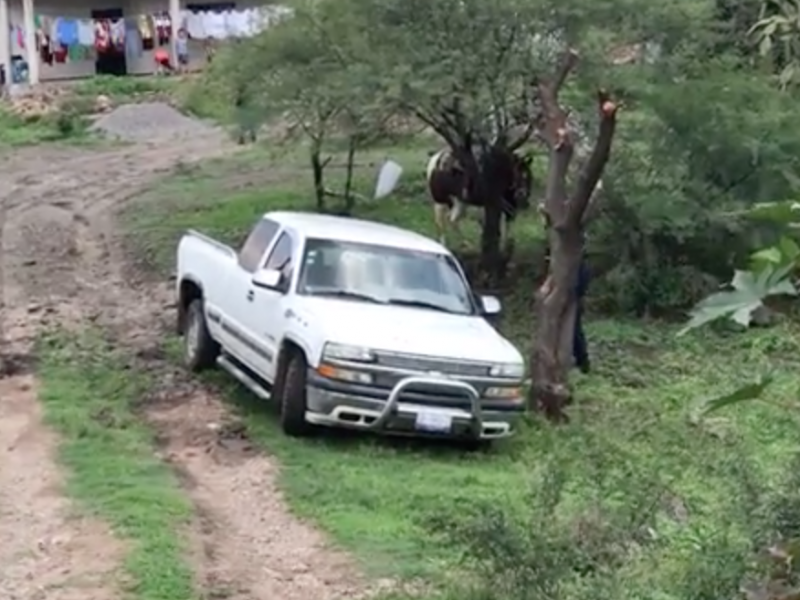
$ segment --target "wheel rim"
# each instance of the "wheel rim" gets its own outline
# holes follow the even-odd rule
[[[199,320],[195,317],[189,319],[186,334],[186,356],[189,361],[193,360],[196,355],[200,345],[200,329]]]

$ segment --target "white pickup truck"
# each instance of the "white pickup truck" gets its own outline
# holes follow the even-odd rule
[[[179,243],[177,260],[178,328],[185,338],[185,361],[192,371],[220,365],[260,397],[277,401],[282,429],[289,435],[304,435],[321,425],[412,435],[444,436],[478,442],[509,436],[523,411],[524,362],[519,351],[484,319],[500,312],[500,302],[491,296],[477,297],[471,290],[459,263],[445,247],[424,236],[391,226],[355,219],[297,212],[271,212],[260,218],[239,251],[192,230]]]

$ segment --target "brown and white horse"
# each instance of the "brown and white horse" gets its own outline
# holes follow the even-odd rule
[[[459,163],[450,149],[443,149],[431,155],[427,164],[426,177],[429,191],[434,209],[434,217],[440,243],[446,244],[446,228],[449,223],[460,237],[459,222],[469,206],[484,208],[483,202],[471,200],[474,196],[468,193],[470,182],[467,172]],[[531,155],[521,156],[511,152],[500,155],[492,174],[500,179],[503,217],[501,221],[501,243],[506,244],[510,241],[509,232],[510,226],[519,211],[528,208],[533,179],[531,165],[532,159]]]

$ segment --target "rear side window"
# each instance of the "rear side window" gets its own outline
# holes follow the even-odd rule
[[[253,229],[245,241],[239,253],[239,265],[245,270],[252,273],[255,272],[262,257],[280,228],[278,224],[272,221],[263,218]]]

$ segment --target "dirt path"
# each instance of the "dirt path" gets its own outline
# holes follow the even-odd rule
[[[0,161],[0,218],[2,222],[2,324],[6,354],[27,354],[38,327],[44,322],[80,323],[88,320],[102,325],[158,372],[162,385],[148,404],[150,416],[163,432],[164,459],[174,463],[199,511],[196,526],[191,533],[198,583],[208,597],[224,597],[233,600],[321,600],[359,596],[366,590],[349,560],[328,548],[322,536],[290,515],[275,486],[276,468],[270,458],[255,451],[228,416],[219,399],[161,361],[158,352],[165,328],[173,324],[171,283],[153,283],[131,270],[115,227],[115,212],[161,174],[178,165],[235,150],[219,133],[211,132],[205,137],[101,150],[36,148]],[[116,598],[106,576],[118,562],[120,547],[100,524],[70,519],[68,502],[60,494],[62,482],[53,461],[54,439],[41,423],[34,382],[27,374],[1,379],[0,396],[0,549],[0,598],[32,600],[43,583],[59,589],[45,597],[59,600]]]

